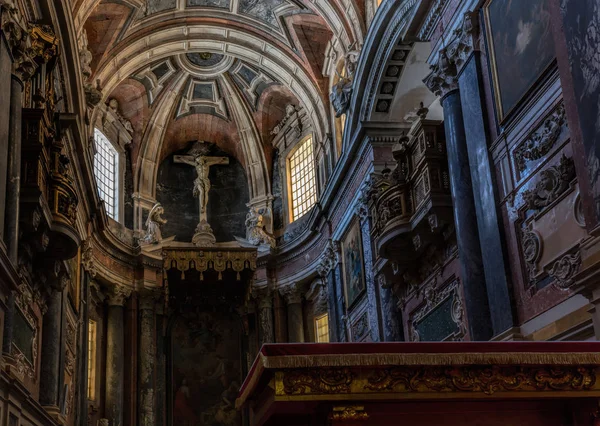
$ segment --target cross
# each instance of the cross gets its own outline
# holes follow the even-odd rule
[[[193,192],[194,196],[199,198],[200,223],[207,222],[207,211],[208,197],[210,189],[209,171],[211,166],[216,165],[228,165],[230,160],[226,157],[212,157],[201,155],[207,151],[204,144],[201,142],[195,145],[186,155],[174,155],[174,163],[181,163],[194,166],[196,170],[197,176],[194,182],[194,187]]]

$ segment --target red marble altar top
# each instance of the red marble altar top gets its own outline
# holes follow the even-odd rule
[[[262,346],[240,390],[239,397],[241,403],[250,396],[263,376],[271,370],[289,368],[334,367],[404,365],[487,365],[491,364],[512,365],[542,364],[547,365],[574,365],[585,364],[600,365],[600,342],[421,342],[415,343],[397,342],[387,343],[338,343],[266,344]]]

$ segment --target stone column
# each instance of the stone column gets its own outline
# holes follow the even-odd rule
[[[448,57],[446,47],[439,52],[439,61],[425,81],[428,87],[437,95],[441,97],[441,103],[444,110],[444,122],[453,206],[454,218],[462,281],[471,340],[489,340],[493,335],[479,235],[471,176],[460,94],[458,90],[456,65],[452,59]]]
[[[336,294],[335,270],[339,261],[338,250],[338,244],[330,240],[327,245],[320,260],[317,270],[325,284],[327,299],[327,308],[329,324],[329,334],[330,342],[340,342],[338,324],[340,324],[343,313],[338,307]]]
[[[264,287],[260,288],[256,288],[255,297],[258,303],[258,323],[259,341],[261,346],[265,343],[273,343],[274,341],[273,315],[272,308],[273,305],[272,300],[272,294],[268,287]]]
[[[139,303],[139,315],[140,319],[139,328],[139,355],[138,378],[138,402],[139,400],[138,424],[145,426],[155,426],[156,420],[155,371],[155,363],[157,356],[155,341],[155,335],[156,327],[155,323],[156,313],[156,303],[160,296],[159,290],[150,289],[140,292]]]
[[[285,310],[285,304],[280,294],[276,292],[273,297],[274,301],[274,311],[275,319],[274,323],[275,333],[275,342],[279,343],[283,343],[287,342],[287,318]]]
[[[10,97],[10,120],[8,160],[8,181],[6,198],[5,235],[9,257],[14,264],[17,265],[19,226],[19,210],[20,188],[21,160],[21,147],[22,107],[22,98],[23,82],[16,76],[12,74]]]
[[[287,304],[288,322],[288,337],[290,343],[294,342],[301,343],[305,342],[304,335],[304,326],[302,306],[302,295],[298,288],[297,284],[291,284],[282,288],[280,291],[284,298]]]
[[[57,410],[59,406],[60,396],[60,377],[62,370],[60,363],[61,357],[62,305],[63,297],[63,291],[59,289],[52,289],[47,300],[47,310],[43,317],[42,334],[40,372],[40,386],[39,401],[42,406]]]
[[[108,307],[107,310],[107,328],[106,332],[107,338],[105,398],[105,416],[110,422],[110,426],[123,426],[124,384],[124,307],[126,299],[130,296],[131,290],[121,286],[114,286],[107,294]]]
[[[0,93],[6,94],[10,93],[11,87],[11,78],[12,60],[8,48],[8,44],[4,42],[4,32],[0,36]],[[10,108],[3,105],[0,109],[0,170],[7,170],[8,164],[8,148],[10,121]],[[7,174],[3,172],[0,175],[0,239],[4,240],[4,225],[6,201],[6,186]]]

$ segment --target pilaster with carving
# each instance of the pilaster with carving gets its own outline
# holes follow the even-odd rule
[[[258,317],[259,323],[259,340],[261,345],[264,343],[273,343],[275,340],[274,336],[273,317],[272,309],[273,305],[272,292],[267,286],[262,287],[254,287],[252,290],[252,295],[255,299],[258,305],[258,309],[259,313]]]

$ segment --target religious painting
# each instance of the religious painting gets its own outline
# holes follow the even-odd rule
[[[235,400],[241,383],[240,346],[240,326],[235,316],[228,312],[210,311],[198,311],[185,314],[178,319],[173,327],[171,336],[172,346],[172,355],[171,360],[173,393],[172,416],[172,424],[179,426],[241,426],[241,415],[235,408]]]
[[[362,248],[362,243],[360,233],[360,228],[358,220],[354,220],[346,234],[342,242],[344,284],[347,308],[349,308],[357,301],[359,297],[366,289]]]
[[[496,103],[499,120],[503,120],[529,92],[553,61],[555,57],[555,51],[551,28],[548,0],[489,0],[484,8],[495,91]]]

